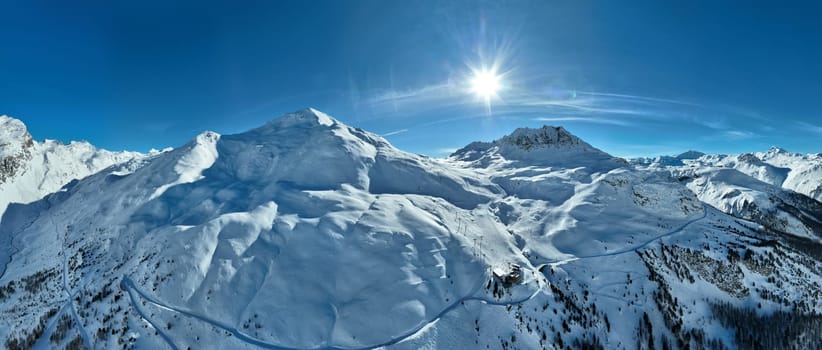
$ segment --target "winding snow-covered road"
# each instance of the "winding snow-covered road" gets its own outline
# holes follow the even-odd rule
[[[576,256],[565,259],[560,259],[539,265],[537,270],[541,270],[545,265],[560,265],[568,262],[585,259],[597,258],[602,257],[615,256],[627,253],[634,252],[647,246],[650,244],[663,238],[671,236],[681,232],[686,228],[691,225],[706,218],[709,210],[716,210],[706,204],[702,204],[703,210],[703,214],[699,217],[690,220],[668,232],[657,236],[651,239],[632,247],[617,250],[612,252],[582,256]]]
[[[249,344],[267,349],[278,350],[297,350],[293,348],[266,342],[253,337],[230,325],[198,314],[194,312],[169,305],[145,293],[136,286],[129,276],[123,276],[120,286],[129,293],[132,305],[144,320],[150,323],[173,349],[177,349],[169,335],[165,333],[146,316],[139,307],[135,295],[159,307],[197,319],[230,333],[238,339]],[[349,348],[330,346],[313,348],[312,350],[326,349],[331,350],[362,350],[393,345],[399,343],[440,319],[448,313],[467,301],[478,301],[486,304],[503,306],[520,304],[534,298],[542,289],[542,284],[529,296],[517,300],[505,301],[490,300],[476,296],[490,277],[486,272],[485,278],[480,279],[472,294],[456,300],[428,321],[423,323],[416,327],[383,343],[360,348]],[[537,270],[546,265],[555,265],[577,260],[619,255],[639,250],[658,240],[681,232],[689,226],[707,217],[710,208],[703,204],[703,215],[686,222],[672,230],[635,246],[608,253],[574,257],[540,265]]]
[[[67,303],[70,307],[70,311],[76,325],[76,329],[80,334],[87,349],[93,349],[91,340],[77,312],[73,299],[79,291],[79,290],[72,293],[68,284],[68,270],[67,255],[65,249],[66,236],[63,237],[62,254],[62,286],[67,298]],[[53,217],[48,217],[54,227],[55,233],[60,232],[57,226],[54,222]]]
[[[133,281],[127,276],[123,276],[120,286],[130,294],[132,306],[139,312],[140,316],[157,328],[155,324],[145,316],[139,308],[133,292],[145,300],[159,307],[185,315],[199,320],[230,333],[242,341],[262,348],[276,350],[295,350],[299,349],[266,342],[253,337],[230,325],[198,314],[190,311],[169,305],[145,293],[134,285]],[[412,329],[385,342],[360,348],[352,348],[329,346],[313,348],[311,350],[364,350],[393,345],[404,340],[430,325],[466,301],[478,301],[486,304],[503,306],[520,304],[535,297],[542,289],[541,285],[532,294],[520,299],[508,301],[501,301],[489,300],[474,295],[480,292],[482,286],[486,284],[490,275],[484,274],[485,278],[479,279],[472,295],[458,299],[429,320]],[[168,335],[158,329],[159,333],[173,348],[177,349]]]

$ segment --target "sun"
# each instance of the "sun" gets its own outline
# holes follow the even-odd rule
[[[498,92],[502,88],[501,81],[501,77],[493,70],[479,70],[474,72],[474,74],[470,81],[471,91],[479,97],[484,99],[487,103],[492,97],[496,97]]]

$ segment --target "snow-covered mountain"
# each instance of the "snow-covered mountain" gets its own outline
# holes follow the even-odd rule
[[[0,227],[0,339],[9,347],[296,349],[609,348],[676,348],[819,347],[822,330],[822,268],[820,244],[796,232],[782,232],[734,217],[704,203],[688,184],[666,168],[639,169],[588,144],[561,128],[521,129],[497,141],[470,144],[447,159],[434,159],[399,151],[381,137],[343,124],[314,109],[284,115],[258,128],[234,136],[205,132],[177,149],[111,166],[30,204],[11,204]]]
[[[667,167],[681,167],[702,169],[711,168],[728,168],[735,169],[757,180],[779,187],[797,192],[822,202],[822,158],[822,154],[805,154],[791,153],[777,147],[773,147],[766,152],[747,153],[738,155],[708,155],[694,151],[689,151],[675,157],[665,156],[654,158],[642,158],[630,160],[632,163],[644,167],[662,168]]]
[[[88,176],[112,165],[143,156],[142,154],[133,152],[114,152],[98,149],[86,142],[72,142],[66,145],[53,140],[35,141],[21,121],[7,116],[0,116],[0,219],[7,206],[12,202],[28,203],[40,199],[47,194],[58,190],[70,181]]]
[[[643,169],[663,169],[669,171],[684,183],[704,202],[734,216],[754,221],[772,229],[816,240],[822,240],[822,205],[819,201],[819,192],[822,187],[822,157],[817,154],[802,155],[790,153],[775,147],[766,152],[731,155],[708,155],[692,152],[685,152],[692,156],[660,157],[653,159],[636,159],[631,162]],[[670,162],[669,159],[679,159],[681,162]]]
[[[706,154],[698,151],[690,150],[675,156],[661,156],[650,158],[641,158],[631,159],[630,162],[634,164],[645,166],[663,167],[664,166],[680,166],[684,165],[684,161],[700,158]]]
[[[539,129],[519,128],[511,134],[492,142],[474,142],[452,154],[450,158],[462,161],[468,161],[480,166],[485,166],[503,160],[511,167],[524,167],[536,165],[559,167],[585,166],[594,170],[606,170],[626,165],[626,161],[612,156],[594,147],[570,133],[561,127],[553,127],[545,126]]]
[[[822,184],[819,180],[822,176],[822,154],[818,153],[804,155],[795,153],[791,153],[776,147],[772,147],[769,151],[754,154],[759,158],[766,163],[789,170],[785,180],[780,186],[809,196],[817,200],[822,201]]]

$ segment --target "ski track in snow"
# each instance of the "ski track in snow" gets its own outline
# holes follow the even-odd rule
[[[62,279],[63,289],[67,297],[67,303],[70,307],[70,310],[76,326],[77,330],[80,334],[87,349],[93,349],[91,341],[86,329],[77,313],[75,304],[74,304],[73,299],[79,291],[79,290],[72,293],[68,285],[68,272],[67,255],[65,249],[66,237],[64,237],[62,247]],[[54,227],[55,233],[59,232],[57,225],[54,223],[53,216],[49,216],[50,220]]]
[[[130,303],[140,317],[151,325],[156,331],[173,350],[178,350],[178,347],[174,343],[170,336],[167,334],[144,313],[137,303],[134,295],[133,290],[137,290],[139,294],[141,292],[135,288],[133,289],[128,287],[126,283],[126,278],[125,275],[122,281],[121,279],[121,288],[125,289],[129,295]],[[129,278],[128,282],[130,285],[131,281]]]
[[[46,334],[52,334],[58,321],[68,306],[68,303],[65,303],[55,315],[55,316],[51,318],[49,322],[46,326],[44,330],[43,334],[32,347],[32,349],[49,349],[53,346],[50,346],[48,338],[45,337]]]
[[[157,327],[151,320],[147,318],[139,307],[133,293],[158,307],[182,314],[202,321],[228,332],[242,341],[262,348],[276,350],[294,350],[298,349],[265,342],[244,333],[235,327],[190,311],[169,305],[147,294],[135,286],[134,282],[129,277],[124,275],[121,281],[121,287],[128,291],[132,305],[144,320],[150,323],[173,349],[177,349],[170,337]],[[456,300],[428,321],[386,342],[361,348],[329,347],[322,347],[312,348],[312,350],[360,350],[371,349],[393,345],[399,343],[440,319],[449,312],[467,301],[478,301],[485,304],[503,306],[520,304],[533,298],[543,289],[541,284],[535,292],[520,300],[506,301],[498,301],[488,300],[474,295],[479,291],[490,276],[486,274],[484,278],[480,279],[473,292],[468,296]],[[706,218],[710,209],[702,203],[703,211],[701,216],[690,220],[670,231],[635,246],[608,253],[568,258],[540,265],[536,268],[537,272],[546,265],[558,265],[577,260],[614,256],[637,251],[660,239],[674,235],[681,232],[691,225]]]
[[[261,348],[277,350],[294,350],[298,349],[265,342],[244,333],[235,327],[186,310],[169,305],[145,293],[137,287],[128,276],[122,276],[121,285],[129,294],[131,304],[139,315],[151,325],[172,349],[177,350],[178,348],[173,341],[172,337],[165,332],[146,315],[137,303],[137,299],[134,294],[158,307],[182,314],[202,321],[228,332],[244,342]],[[494,301],[475,296],[490,276],[485,274],[486,278],[480,279],[473,292],[468,296],[456,300],[428,321],[406,332],[383,343],[360,348],[330,347],[318,347],[313,350],[325,349],[334,350],[361,350],[389,346],[402,342],[422,329],[434,323],[451,311],[467,301],[478,301],[485,304],[503,306],[520,304],[529,300],[536,296],[542,289],[541,285],[530,295],[520,300],[504,301]],[[679,233],[689,226],[707,217],[709,209],[707,205],[703,204],[703,212],[701,216],[693,219],[666,233],[655,237],[636,246],[607,253],[574,257],[545,263],[537,267],[537,270],[546,265],[559,265],[577,260],[614,256],[637,251],[660,239]],[[68,305],[78,330],[87,348],[92,348],[90,339],[81,322],[75,306],[72,300],[77,292],[72,293],[68,286],[68,277],[67,255],[63,250],[63,288],[68,300],[54,320],[62,314]],[[35,223],[36,219],[28,224],[29,226]],[[58,232],[56,225],[54,232]],[[53,320],[50,328],[54,326]]]
[[[132,305],[145,320],[151,324],[175,350],[177,349],[168,335],[163,332],[150,320],[145,316],[136,303],[133,292],[137,293],[140,297],[159,307],[200,320],[230,333],[246,343],[263,348],[277,350],[294,350],[298,349],[265,342],[244,333],[237,328],[181,308],[171,306],[145,293],[134,285],[133,281],[127,276],[123,276],[120,286],[128,291]],[[529,296],[520,300],[508,301],[493,301],[474,296],[490,276],[485,275],[486,278],[481,279],[471,295],[456,300],[427,322],[423,323],[417,327],[386,342],[361,348],[327,347],[312,348],[316,350],[322,349],[335,350],[362,350],[388,346],[396,344],[415,334],[419,331],[435,322],[452,310],[461,305],[466,301],[478,301],[485,304],[503,306],[520,304],[534,298],[542,289],[541,285]],[[537,270],[546,265],[557,265],[577,260],[613,256],[637,251],[660,239],[674,235],[681,232],[689,226],[707,217],[709,208],[703,204],[703,212],[701,216],[693,219],[666,233],[655,237],[636,246],[619,250],[614,252],[565,259],[541,265]]]
[[[158,307],[182,314],[200,320],[230,333],[246,343],[267,349],[278,350],[294,350],[306,348],[293,348],[265,342],[244,333],[237,328],[181,308],[171,306],[145,293],[134,285],[130,277],[124,275],[121,281],[121,287],[128,291],[132,306],[136,308],[140,316],[157,328],[152,321],[147,318],[139,308],[132,293],[136,292],[139,296]],[[408,331],[385,342],[360,348],[351,348],[330,346],[313,348],[308,348],[314,350],[362,350],[378,348],[397,344],[416,334],[421,330],[436,322],[452,310],[461,305],[466,301],[478,301],[485,304],[503,306],[520,304],[534,298],[542,289],[542,284],[530,295],[522,299],[509,301],[498,301],[488,300],[474,295],[479,291],[491,275],[484,274],[484,278],[479,279],[474,291],[468,296],[456,300],[428,321]],[[168,335],[158,329],[158,331],[175,350],[177,349]]]
[[[645,247],[654,242],[663,238],[668,237],[681,232],[690,225],[707,217],[709,209],[707,205],[703,203],[702,205],[703,209],[703,214],[699,217],[691,220],[668,232],[653,238],[633,247],[621,249],[613,252],[583,256],[577,256],[565,259],[562,259],[542,264],[538,266],[538,270],[547,265],[555,266],[578,260],[604,257],[615,256],[636,251]]]

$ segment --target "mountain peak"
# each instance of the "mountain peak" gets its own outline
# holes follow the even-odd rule
[[[214,143],[218,141],[221,136],[220,134],[212,131],[204,131],[196,136],[195,139],[197,143]]]
[[[492,142],[474,142],[450,155],[455,159],[466,161],[479,161],[479,165],[486,165],[498,156],[510,161],[515,161],[538,165],[565,166],[571,167],[584,166],[598,170],[622,166],[625,162],[608,154],[596,148],[559,126],[550,126],[546,125],[539,128],[519,128],[510,134]]]
[[[0,140],[18,139],[28,134],[26,126],[23,122],[17,119],[11,117],[7,115],[0,115]]]
[[[560,126],[548,126],[546,125],[540,128],[519,128],[509,135],[505,136],[498,141],[501,144],[515,145],[524,150],[529,150],[533,148],[556,148],[566,145],[577,145],[584,144],[583,141]]]
[[[688,150],[676,156],[675,158],[680,160],[687,159],[696,159],[701,157],[705,155],[706,154],[695,150]]]
[[[0,159],[9,156],[14,156],[25,150],[33,145],[33,140],[31,136],[28,132],[25,124],[19,120],[3,114],[0,118]]]
[[[789,152],[780,147],[776,146],[771,146],[768,151],[768,153],[775,154],[784,154]]]
[[[740,162],[744,163],[757,165],[762,164],[762,160],[752,153],[744,153],[737,156],[737,160]]]
[[[0,115],[0,126],[5,126],[13,124],[25,126],[21,121],[15,118],[9,116],[5,114],[1,114],[3,115]]]
[[[339,123],[335,119],[324,113],[313,108],[307,108],[294,112],[288,113],[265,124],[262,128],[285,128],[298,127],[302,128],[313,127],[327,127]]]

